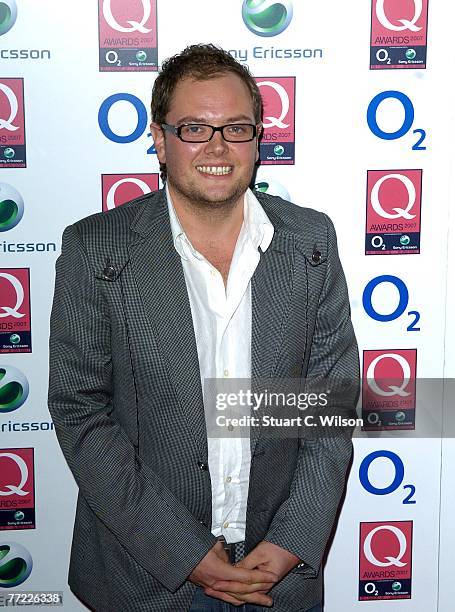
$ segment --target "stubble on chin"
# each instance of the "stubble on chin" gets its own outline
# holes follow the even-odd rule
[[[222,195],[214,195],[210,197],[200,189],[193,185],[183,186],[168,176],[168,181],[171,188],[185,204],[188,207],[203,214],[208,211],[212,212],[217,211],[224,213],[224,214],[232,210],[244,195],[249,186],[245,181],[239,182],[228,192]]]

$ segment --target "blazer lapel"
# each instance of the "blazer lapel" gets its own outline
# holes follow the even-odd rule
[[[266,379],[275,375],[275,369],[283,334],[283,324],[289,305],[292,292],[294,255],[294,241],[293,236],[279,229],[275,226],[275,233],[269,248],[261,256],[260,261],[252,279],[252,379]],[[253,455],[260,433],[260,427],[251,427],[250,431],[251,451]]]
[[[164,358],[168,366],[170,379],[175,389],[182,412],[183,419],[187,421],[189,427],[199,448],[201,461],[207,462],[207,438],[198,357],[191,312],[181,260],[173,245],[166,198],[163,190],[152,196],[147,204],[133,222],[130,228],[140,235],[139,239],[130,246],[130,255],[135,278],[148,316],[156,331]]]

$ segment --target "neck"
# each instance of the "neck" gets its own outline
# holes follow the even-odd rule
[[[232,240],[236,241],[243,222],[244,194],[232,201],[213,203],[191,201],[178,192],[172,184],[167,184],[173,205],[181,225],[189,239],[194,246],[204,244],[208,245]]]

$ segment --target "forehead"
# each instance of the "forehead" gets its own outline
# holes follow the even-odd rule
[[[247,86],[237,74],[227,74],[221,76],[202,81],[188,78],[182,80],[177,84],[172,97],[167,117],[167,121],[177,121],[185,117],[191,117],[205,119],[214,119],[241,116],[247,116],[254,120],[254,113],[252,96]]]

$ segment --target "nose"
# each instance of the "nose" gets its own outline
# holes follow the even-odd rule
[[[220,131],[215,131],[210,141],[207,142],[205,146],[205,151],[210,154],[218,156],[224,154],[228,149],[228,143],[224,139]]]

